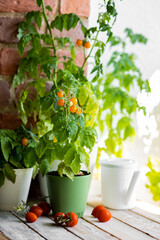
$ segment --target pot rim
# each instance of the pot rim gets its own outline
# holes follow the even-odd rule
[[[48,176],[55,177],[66,178],[71,179],[69,177],[65,176],[62,177],[58,175],[58,176],[50,174],[53,172],[58,172],[54,170],[52,171],[50,171],[45,174]],[[78,178],[81,177],[86,177],[91,175],[91,174],[90,170],[88,173],[86,170],[81,170],[79,171],[87,173],[86,175],[82,175],[78,176],[76,174],[74,177]]]
[[[131,168],[136,167],[137,163],[137,161],[132,159],[124,158],[110,158],[106,159],[100,160],[100,162],[99,162],[101,166],[113,168]]]

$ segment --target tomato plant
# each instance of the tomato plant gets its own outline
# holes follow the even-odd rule
[[[36,221],[37,219],[37,215],[36,214],[32,212],[28,212],[25,216],[26,221],[30,223],[32,223]]]
[[[51,207],[49,203],[45,202],[42,202],[38,203],[38,205],[43,211],[42,215],[47,216],[49,214]]]
[[[43,213],[43,209],[39,206],[34,206],[30,208],[29,212],[31,212],[35,213],[37,217],[40,217]]]
[[[66,224],[68,227],[72,227],[76,225],[78,222],[78,217],[76,213],[72,212],[68,212],[65,216],[66,220],[67,218]]]

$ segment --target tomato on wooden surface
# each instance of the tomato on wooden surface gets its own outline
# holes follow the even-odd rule
[[[72,227],[76,225],[78,222],[78,217],[76,213],[72,212],[68,212],[65,216],[66,220],[67,218],[66,224],[68,227]]]
[[[37,206],[34,206],[30,208],[29,212],[35,213],[37,217],[40,217],[43,213],[43,209],[41,207]]]
[[[98,220],[101,222],[106,222],[110,220],[111,218],[111,212],[107,209],[101,209],[99,212],[98,216]]]
[[[58,213],[54,214],[53,218],[55,222],[55,223],[60,224],[61,224],[65,221],[63,221],[65,216],[65,214],[61,212],[56,212]]]
[[[47,216],[49,213],[51,208],[49,203],[48,203],[44,201],[45,202],[40,202],[38,205],[43,211],[42,215]]]
[[[28,212],[25,216],[26,221],[30,223],[32,223],[36,221],[37,219],[37,215],[36,214],[32,212]]]
[[[98,218],[99,211],[102,209],[105,209],[103,205],[99,205],[95,207],[94,208],[91,214],[92,215],[97,218]]]

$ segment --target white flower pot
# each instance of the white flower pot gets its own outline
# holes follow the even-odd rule
[[[0,186],[0,210],[5,211],[15,211],[15,208],[13,207],[17,207],[21,202],[22,199],[25,203],[27,200],[32,176],[33,168],[28,168],[26,169],[15,169],[16,176],[16,180],[15,183],[13,183],[7,179],[6,178],[4,184],[1,188]]]

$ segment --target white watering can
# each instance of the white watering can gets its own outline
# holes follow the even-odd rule
[[[103,205],[109,208],[122,210],[120,209],[129,209],[134,207],[135,206],[136,198],[136,188],[140,173],[140,170],[136,170],[136,165],[137,165],[136,161],[128,159],[118,158],[114,158],[116,159],[108,159],[100,161],[101,169],[101,181],[102,197],[102,201]]]

